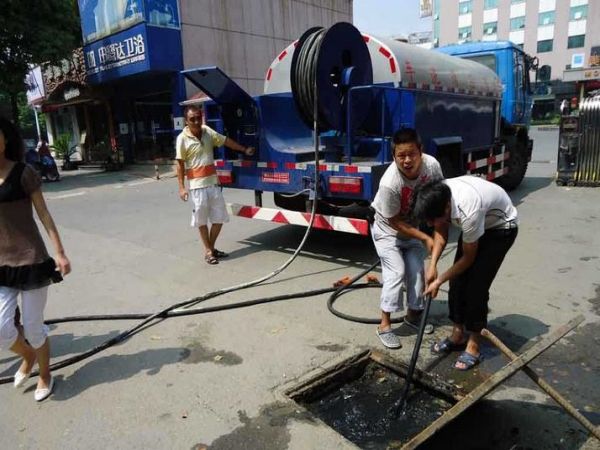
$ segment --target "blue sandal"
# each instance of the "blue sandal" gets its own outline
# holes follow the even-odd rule
[[[442,340],[436,343],[433,343],[431,347],[431,353],[436,354],[449,354],[454,351],[460,350],[464,350],[466,347],[466,341],[461,343],[454,343],[448,336]]]
[[[476,356],[467,352],[468,351],[463,351],[458,358],[454,365],[455,369],[463,371],[467,371],[471,369],[481,362],[482,358],[481,354]],[[457,367],[457,363],[462,363],[465,367],[463,368]]]

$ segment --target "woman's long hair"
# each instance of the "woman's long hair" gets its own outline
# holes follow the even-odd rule
[[[14,124],[4,117],[0,117],[0,129],[4,135],[5,143],[5,157],[10,160],[17,162],[23,161],[24,157],[24,145],[19,130]]]

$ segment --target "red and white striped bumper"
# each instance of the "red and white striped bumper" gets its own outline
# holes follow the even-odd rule
[[[310,222],[311,213],[301,212],[279,209],[236,204],[232,203],[228,203],[227,208],[230,215],[279,223],[297,225],[307,227]],[[365,220],[335,216],[331,216],[316,214],[313,226],[315,228],[357,234],[367,236],[369,232],[369,223]]]

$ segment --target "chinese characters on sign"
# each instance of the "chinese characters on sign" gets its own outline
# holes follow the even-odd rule
[[[117,42],[86,51],[87,70],[88,74],[93,74],[142,61],[146,60],[146,47],[143,34],[138,34]]]

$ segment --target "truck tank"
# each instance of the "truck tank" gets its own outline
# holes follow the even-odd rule
[[[478,63],[431,51],[402,42],[362,33],[362,37],[368,49],[372,68],[373,84],[383,84],[392,86],[484,96],[500,97],[502,93],[502,85],[498,76],[490,69]],[[291,92],[290,78],[293,55],[299,41],[295,41],[278,54],[267,70],[264,85],[264,94]]]

